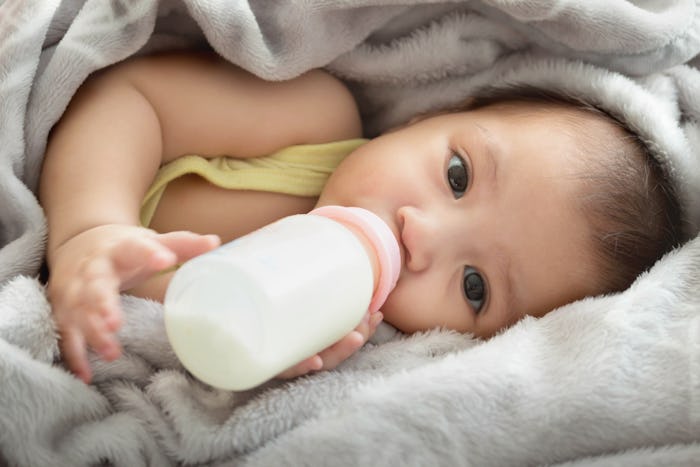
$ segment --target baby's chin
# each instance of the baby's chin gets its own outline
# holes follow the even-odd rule
[[[414,327],[409,325],[407,321],[408,316],[407,312],[408,312],[407,308],[391,301],[391,295],[380,309],[383,315],[383,321],[389,324],[399,330],[405,333],[411,333],[417,331]]]

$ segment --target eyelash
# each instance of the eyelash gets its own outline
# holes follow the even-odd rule
[[[481,312],[488,298],[488,288],[486,282],[481,274],[475,269],[469,266],[465,266],[463,273],[462,286],[462,292],[465,299],[470,305],[477,315]],[[474,289],[469,291],[469,286],[467,283],[467,279],[472,276],[478,276],[480,283],[479,285],[473,284]],[[480,293],[481,297],[477,299],[469,297],[469,292]]]
[[[451,151],[446,170],[446,177],[448,186],[452,192],[455,199],[461,198],[469,188],[471,181],[471,175],[469,167],[464,158],[454,151]],[[464,185],[464,187],[458,186],[455,184]]]

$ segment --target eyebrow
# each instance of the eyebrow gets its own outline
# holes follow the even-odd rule
[[[492,180],[494,184],[494,188],[497,188],[498,182],[500,180],[499,173],[499,161],[501,157],[502,150],[496,141],[492,133],[485,127],[477,123],[473,123],[483,138],[482,140],[484,144],[485,154],[489,157],[485,158],[489,161]]]
[[[496,252],[495,256],[498,269],[504,279],[503,281],[505,296],[506,297],[504,302],[505,310],[504,314],[509,325],[513,324],[519,317],[516,311],[516,297],[511,264],[510,257]]]
[[[495,254],[497,266],[501,276],[504,278],[503,282],[505,289],[505,315],[510,325],[519,318],[515,304],[517,303],[510,257],[496,252]],[[473,123],[483,138],[485,153],[490,164],[490,168],[493,185],[492,189],[497,189],[500,178],[499,169],[499,162],[502,157],[502,147],[497,143],[493,134],[485,127],[477,123]]]

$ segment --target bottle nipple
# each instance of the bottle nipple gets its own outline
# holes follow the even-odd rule
[[[369,312],[375,312],[379,310],[395,286],[399,276],[401,267],[400,252],[398,241],[389,227],[379,216],[364,208],[330,205],[314,209],[309,214],[324,216],[357,229],[370,244],[375,254],[379,267],[379,276],[374,293],[369,305]]]

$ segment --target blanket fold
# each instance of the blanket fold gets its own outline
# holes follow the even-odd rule
[[[231,1],[225,0],[0,0],[0,381],[0,461],[12,465],[239,465],[256,466],[279,465],[401,465],[694,465],[700,453],[700,238],[692,240],[660,261],[624,293],[574,302],[539,319],[527,319],[485,343],[441,329],[411,336],[395,335],[388,343],[366,346],[338,369],[238,393],[215,390],[197,381],[180,366],[164,335],[161,304],[124,296],[125,324],[120,333],[125,357],[110,363],[94,360],[95,383],[87,387],[64,369],[59,360],[57,338],[43,286],[35,279],[45,250],[46,224],[35,194],[48,134],[83,81],[93,72],[134,55],[184,48],[207,48],[266,79],[282,80],[320,66],[344,79],[358,100],[368,134],[374,135],[420,112],[453,104],[486,89],[532,85],[579,95],[624,121],[645,140],[681,192],[688,236],[695,237],[700,219],[700,0],[639,1],[625,0],[476,0],[439,3],[426,0]]]

